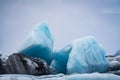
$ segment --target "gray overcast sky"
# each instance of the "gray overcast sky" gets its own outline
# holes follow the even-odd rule
[[[50,30],[54,37],[54,48],[56,49],[60,49],[64,47],[66,45],[72,42],[74,39],[79,38],[90,35],[92,35],[98,39],[103,45],[108,55],[116,52],[120,47],[120,0],[0,0],[0,51],[4,52],[5,53],[11,53],[16,52],[23,42],[27,36],[32,30],[35,25],[43,21],[48,23],[49,25]]]

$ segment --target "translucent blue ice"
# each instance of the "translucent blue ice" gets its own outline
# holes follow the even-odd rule
[[[45,60],[49,65],[52,59],[52,55],[53,45],[54,40],[50,32],[47,24],[43,23],[42,24],[38,24],[32,32],[28,37],[26,41],[24,42],[19,52],[22,53],[27,56],[41,58]]]
[[[72,47],[72,51],[70,53],[67,65],[67,72],[68,74],[75,73],[84,73],[99,72],[103,72],[107,69],[108,65],[108,62],[105,57],[105,51],[102,47],[100,43],[93,37],[92,36],[88,36],[88,37],[81,38],[73,41]]]
[[[67,63],[70,51],[71,51],[72,47],[73,46],[69,45],[67,46],[58,52],[55,52],[53,58],[53,62],[52,60],[51,66],[55,68],[55,70],[59,73],[66,73],[67,68],[66,70],[67,67]]]

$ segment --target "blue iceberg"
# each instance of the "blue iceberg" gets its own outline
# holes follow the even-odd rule
[[[57,73],[62,73],[66,74],[67,70],[66,72],[67,68],[66,70],[67,66],[67,63],[70,51],[71,51],[72,47],[72,45],[69,45],[67,46],[61,50],[57,52],[55,52],[53,56],[53,60],[51,64],[51,66],[55,68]]]
[[[70,52],[68,61],[67,66],[67,72],[68,74],[75,73],[84,73],[99,72],[103,72],[107,69],[108,65],[108,62],[105,57],[105,51],[102,47],[100,43],[93,37],[92,36],[88,36],[88,37],[81,38],[73,41],[72,48],[71,52]]]
[[[18,51],[21,53],[27,56],[31,57],[35,57],[44,59],[48,64],[50,64],[52,59],[53,44],[54,40],[53,37],[50,32],[47,24],[43,23],[42,24],[38,24],[32,32],[28,37],[27,39],[23,44],[20,50]]]

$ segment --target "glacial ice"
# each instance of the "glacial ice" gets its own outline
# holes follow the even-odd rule
[[[0,80],[120,80],[120,76],[119,76],[112,74],[107,74],[103,73],[105,74],[96,73],[93,73],[89,74],[76,74],[66,75],[62,74],[52,75],[39,76],[25,75],[19,75],[15,74],[3,75],[0,76]]]
[[[102,47],[100,43],[93,37],[92,36],[88,36],[88,37],[81,38],[73,41],[72,48],[71,52],[70,52],[68,61],[67,66],[67,72],[68,74],[75,73],[84,73],[99,72],[103,72],[107,69],[108,65],[108,62],[105,57],[105,51]]]
[[[69,45],[67,46],[61,50],[57,52],[55,52],[53,56],[53,60],[51,64],[51,66],[55,68],[58,74],[59,73],[64,73],[65,75],[67,68],[66,70],[67,66],[67,63],[70,51],[71,51],[72,47],[72,45]]]
[[[53,37],[50,32],[47,24],[43,23],[42,24],[38,24],[32,32],[28,37],[27,39],[23,44],[20,50],[19,49],[19,53],[22,53],[27,56],[40,58],[44,59],[49,65],[51,63],[52,57],[53,44],[54,40]]]
[[[65,73],[69,74],[74,73],[86,73],[99,72],[103,72],[107,69],[108,65],[108,62],[105,57],[105,51],[102,47],[101,45],[94,37],[90,36],[78,39],[73,41],[73,43],[67,46],[61,50],[53,53],[53,44],[54,40],[53,37],[50,32],[48,28],[48,25],[44,23],[37,25],[31,34],[30,34],[25,42],[22,46],[20,50],[19,49],[19,53],[21,53],[27,56],[41,58],[47,62],[50,65],[56,69],[57,73]]]

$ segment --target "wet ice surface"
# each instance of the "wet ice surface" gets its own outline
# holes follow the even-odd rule
[[[96,73],[92,73],[90,74],[76,74],[66,75],[62,74],[52,75],[36,76],[30,75],[24,75],[10,74],[0,75],[0,80],[120,80],[120,76],[119,76],[112,74],[104,74]]]

